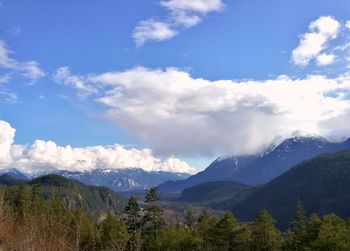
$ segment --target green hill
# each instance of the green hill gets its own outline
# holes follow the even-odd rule
[[[237,195],[242,194],[242,191],[247,190],[251,186],[232,181],[217,181],[211,182],[203,183],[199,185],[192,187],[183,190],[178,200],[192,203],[196,203],[201,205],[215,207],[216,204],[221,204],[229,199],[233,197],[237,198],[239,197],[243,199],[243,197]]]
[[[335,213],[341,217],[346,218],[350,216],[350,152],[341,152],[324,155],[310,160],[305,161],[258,189],[241,202],[232,206],[233,213],[242,220],[252,220],[261,210],[266,209],[276,218],[281,228],[287,227],[289,221],[294,214],[296,202],[299,197],[304,205],[307,214],[315,213],[321,215],[331,213]]]
[[[111,212],[116,214],[121,212],[126,204],[127,199],[107,188],[103,187],[88,186],[83,184],[78,181],[68,179],[58,175],[53,175],[51,174],[37,178],[30,181],[23,181],[17,180],[11,177],[10,178],[5,175],[0,177],[0,184],[4,186],[11,187],[15,186],[21,182],[25,184],[30,190],[30,186],[34,184],[39,184],[42,192],[45,198],[49,198],[51,196],[58,196],[68,207],[72,208],[81,209],[84,213],[92,218],[97,219],[101,216]]]

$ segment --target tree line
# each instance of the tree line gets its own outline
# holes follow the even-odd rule
[[[70,207],[69,203],[57,195],[46,196],[41,192],[40,185],[34,184],[28,189],[23,185],[19,185],[14,189],[0,188],[0,250],[84,250],[88,251],[99,250],[129,250],[133,251],[174,250],[212,250],[223,251],[227,250],[248,251],[301,250],[324,250],[331,251],[350,250],[350,220],[344,220],[333,214],[326,215],[321,218],[314,214],[308,217],[306,216],[301,202],[298,202],[296,212],[288,230],[283,232],[276,228],[276,222],[270,214],[264,210],[251,222],[242,223],[237,221],[231,212],[227,212],[221,217],[214,216],[204,210],[196,217],[189,207],[184,214],[183,219],[168,223],[164,219],[164,212],[158,203],[159,199],[156,188],[151,188],[145,196],[143,209],[134,197],[130,197],[122,215],[109,214],[97,221],[88,218],[81,210]]]

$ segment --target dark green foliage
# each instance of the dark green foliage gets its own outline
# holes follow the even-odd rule
[[[142,236],[145,242],[143,247],[147,250],[153,250],[160,246],[159,245],[157,235],[162,229],[165,224],[163,216],[163,211],[157,203],[159,199],[157,192],[157,188],[153,186],[148,192],[145,197],[145,201],[144,214],[142,220]]]
[[[138,204],[136,200],[133,196],[131,196],[126,207],[125,206],[124,212],[126,216],[125,220],[127,229],[129,234],[130,234],[130,238],[128,242],[128,250],[140,250],[141,246],[141,233],[140,229],[141,225],[141,217],[140,213],[141,211]]]

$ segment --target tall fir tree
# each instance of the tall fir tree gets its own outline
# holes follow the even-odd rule
[[[126,218],[125,217],[126,226],[130,235],[130,238],[128,242],[128,250],[132,251],[136,251],[141,249],[141,234],[140,230],[141,222],[141,215],[140,213],[141,211],[138,204],[136,200],[133,196],[131,196],[126,207],[125,207],[124,211]]]

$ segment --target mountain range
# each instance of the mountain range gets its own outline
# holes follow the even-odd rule
[[[142,191],[158,185],[166,181],[173,180],[179,180],[188,178],[191,175],[187,173],[178,173],[159,171],[154,171],[148,172],[142,169],[138,168],[112,169],[97,169],[90,171],[76,172],[55,170],[32,177],[22,173],[15,169],[11,168],[8,169],[0,170],[0,174],[7,174],[17,179],[26,180],[42,175],[51,174],[56,174],[71,179],[77,180],[87,185],[100,186],[108,187],[117,192],[138,191]]]
[[[345,219],[350,217],[350,151],[344,151],[345,152],[330,153],[305,161],[295,166],[266,184],[261,186],[247,186],[231,181],[223,181],[203,183],[193,187],[185,189],[181,194],[179,200],[206,206],[216,209],[230,210],[242,221],[250,221],[256,217],[262,209],[268,210],[277,221],[280,228],[285,229],[295,213],[297,201],[300,200],[304,206],[306,214],[316,213],[320,216],[331,213],[335,213]]]
[[[159,190],[165,192],[180,192],[187,188],[195,186],[207,182],[224,180],[227,181],[234,181],[245,184],[254,185],[265,184],[288,170],[295,165],[303,161],[325,153],[329,153],[346,150],[350,150],[350,139],[340,143],[330,142],[321,137],[310,137],[298,136],[285,140],[280,144],[266,152],[259,155],[220,157],[211,163],[205,170],[194,175],[184,180],[172,181],[168,181],[158,186]]]

